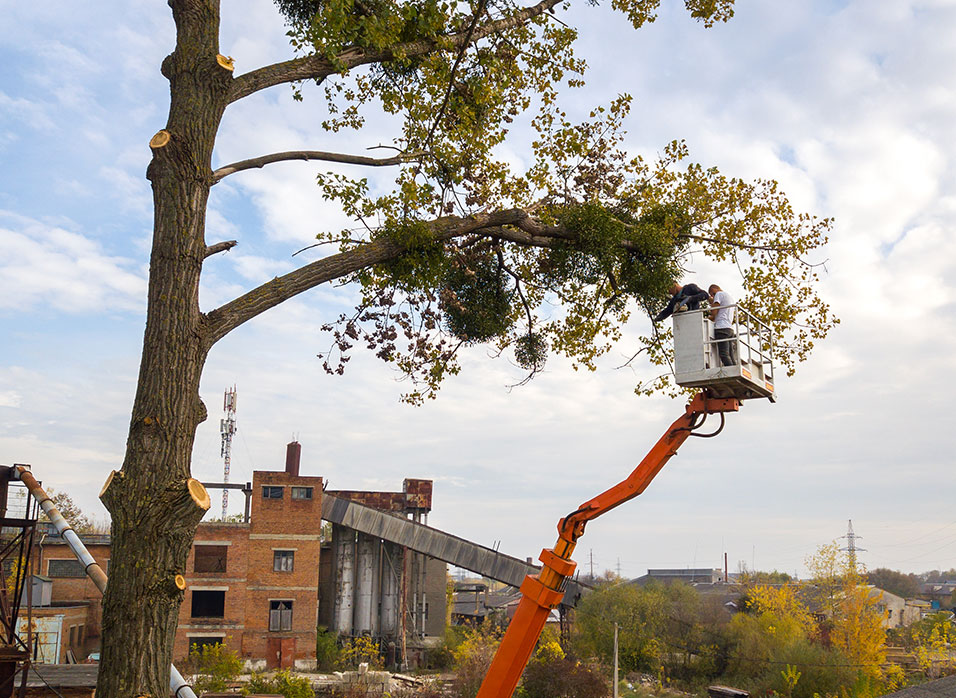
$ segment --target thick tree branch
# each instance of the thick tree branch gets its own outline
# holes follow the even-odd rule
[[[335,61],[316,55],[298,58],[263,67],[235,77],[226,102],[231,103],[264,89],[281,84],[305,80],[320,81],[333,74],[342,72],[358,66],[389,61],[396,56],[411,58],[427,54],[437,50],[456,50],[483,37],[519,26],[542,14],[558,4],[561,0],[543,0],[500,19],[489,21],[470,31],[466,30],[440,38],[402,43],[381,51],[371,51],[357,47],[347,49],[337,55]]]
[[[217,253],[230,250],[238,244],[236,240],[230,240],[228,241],[224,241],[211,245],[207,245],[204,255],[204,259]]]
[[[295,296],[323,283],[346,276],[361,269],[396,258],[406,251],[405,247],[387,238],[382,238],[348,251],[324,258],[268,282],[205,315],[207,346],[211,346],[235,328],[271,308]],[[528,213],[519,208],[485,214],[479,214],[468,218],[448,217],[435,220],[431,224],[435,241],[442,242],[490,228],[520,224],[528,218]]]
[[[387,158],[374,158],[355,155],[320,151],[303,150],[274,153],[229,164],[215,170],[212,174],[212,184],[216,183],[225,177],[240,171],[256,168],[260,168],[268,164],[284,161],[299,160],[307,161],[314,160],[368,166],[389,166],[401,164],[421,156],[421,153],[407,154],[402,154]]]
[[[268,282],[205,315],[207,346],[211,346],[235,328],[271,308],[297,295],[326,282],[347,276],[359,270],[397,258],[407,251],[406,247],[388,238],[381,238],[358,246],[350,250],[321,259]],[[528,209],[515,209],[479,214],[466,218],[450,216],[434,220],[430,224],[435,242],[443,242],[464,236],[478,236],[510,242],[519,245],[546,248],[553,247],[559,240],[574,241],[576,235],[560,226],[548,226],[533,218],[531,214],[535,207]],[[624,250],[640,251],[640,247],[625,239],[621,244]]]

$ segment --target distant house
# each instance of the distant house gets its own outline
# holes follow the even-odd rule
[[[930,602],[933,611],[937,611],[943,609],[950,609],[952,606],[951,600],[956,589],[956,582],[948,581],[943,582],[921,583],[919,597]]]
[[[477,626],[483,624],[486,620],[496,618],[503,620],[508,612],[509,604],[520,597],[520,592],[516,589],[509,587],[502,591],[489,591],[488,585],[484,583],[456,583],[454,589],[452,617],[452,624]]]
[[[653,582],[665,583],[682,582],[690,584],[701,583],[716,584],[723,581],[724,575],[722,570],[707,568],[688,568],[686,569],[648,569],[647,574],[634,579],[630,583],[640,586],[644,586]]]

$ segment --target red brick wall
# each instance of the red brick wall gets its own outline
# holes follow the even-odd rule
[[[190,637],[220,635],[224,637],[226,645],[238,651],[241,647],[245,617],[250,525],[242,523],[201,523],[198,527],[193,547],[188,557],[185,574],[187,585],[183,603],[180,608],[179,621],[174,647],[174,657],[178,662],[188,657]],[[192,618],[192,595],[194,591],[220,588],[225,590],[224,618]],[[195,573],[196,548],[211,544],[226,544],[226,568],[224,573]]]
[[[174,657],[181,660],[187,656],[190,637],[222,635],[226,644],[246,659],[263,659],[266,655],[269,638],[294,638],[296,646],[295,659],[314,659],[321,521],[322,477],[290,476],[284,472],[254,471],[250,524],[200,524],[186,570],[187,585],[186,596],[180,612]],[[224,573],[195,573],[195,549],[203,543],[228,542],[226,569]],[[225,590],[224,618],[210,619],[192,617],[192,591]],[[268,631],[271,600],[289,600],[293,602],[291,631]],[[293,551],[293,571],[274,571],[274,555],[277,550]],[[284,495],[279,499],[264,499],[262,489],[263,485],[282,486]],[[312,499],[292,499],[292,486],[312,488]]]
[[[418,509],[431,510],[432,504],[433,480],[408,478],[404,480],[402,492],[384,492],[344,490],[328,491],[329,494],[365,505],[382,511],[403,512],[412,509]]]

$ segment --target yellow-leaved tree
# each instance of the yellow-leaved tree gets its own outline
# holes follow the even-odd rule
[[[902,671],[897,665],[886,665],[886,612],[881,604],[883,592],[867,584],[865,568],[840,549],[836,541],[819,547],[817,553],[808,557],[806,564],[812,575],[812,591],[811,598],[815,600],[827,626],[830,641],[859,671],[864,685],[868,687],[872,695],[880,695],[884,690],[898,686],[903,681]]]

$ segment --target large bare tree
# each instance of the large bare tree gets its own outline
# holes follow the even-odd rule
[[[780,357],[790,369],[835,322],[813,289],[817,271],[808,258],[824,241],[829,222],[794,212],[773,181],[744,182],[689,162],[683,142],[668,143],[655,163],[631,157],[623,151],[621,124],[631,103],[624,95],[575,124],[561,107],[562,94],[581,85],[584,64],[572,54],[576,30],[560,17],[570,3],[546,0],[526,5],[506,0],[279,0],[294,51],[291,59],[235,76],[231,60],[220,54],[220,0],[170,0],[177,44],[160,69],[171,85],[168,122],[150,141],[154,221],[143,353],[124,463],[104,487],[102,498],[112,516],[113,549],[103,617],[103,654],[97,694],[109,698],[166,694],[178,611],[184,595],[174,579],[183,572],[195,530],[209,499],[189,473],[195,429],[207,416],[199,395],[200,375],[211,347],[235,328],[295,295],[336,279],[361,285],[361,300],[353,315],[327,319],[332,344],[324,353],[326,370],[341,373],[354,343],[364,344],[415,380],[408,401],[433,396],[443,378],[458,371],[454,353],[462,346],[486,341],[513,353],[531,377],[551,351],[563,354],[587,368],[618,339],[632,314],[657,306],[693,251],[738,267],[748,299],[778,332]],[[317,243],[318,259],[213,309],[201,310],[198,294],[204,262],[237,243],[205,239],[206,206],[212,186],[229,175],[290,159],[396,168],[395,186],[387,195],[371,196],[366,180],[321,172],[316,195],[337,203],[356,223],[356,231],[331,232]],[[361,129],[369,109],[395,115],[394,151],[381,158],[319,150],[250,155],[250,159],[213,170],[213,150],[222,115],[236,101],[281,84],[301,98],[314,91],[326,102],[328,117],[307,147],[328,147],[342,129]],[[495,156],[516,120],[534,131],[529,168],[519,173]],[[665,367],[668,336],[646,323],[647,333],[630,339],[635,355]],[[733,0],[684,0],[688,11],[705,24],[730,18]],[[656,0],[611,0],[612,7],[638,28],[655,18]],[[637,387],[640,392],[667,388],[666,376]]]

